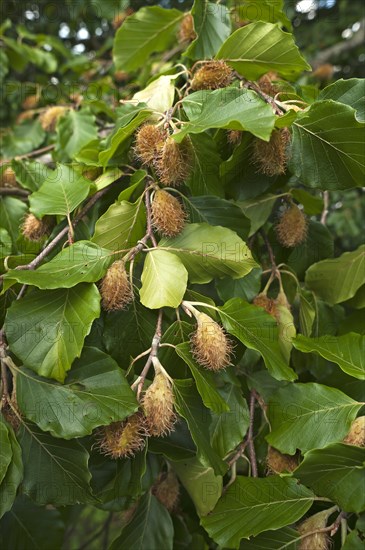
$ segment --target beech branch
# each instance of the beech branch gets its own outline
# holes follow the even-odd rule
[[[258,477],[258,472],[256,454],[254,444],[254,437],[253,433],[254,421],[255,406],[256,398],[255,393],[256,392],[252,391],[250,397],[249,416],[250,414],[249,421],[249,427],[247,437],[247,443],[250,460],[252,476],[254,477]]]

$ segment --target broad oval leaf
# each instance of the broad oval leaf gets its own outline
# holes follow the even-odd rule
[[[117,364],[112,358],[96,348],[90,347],[84,347],[81,357],[73,365],[63,385],[38,376],[24,368],[16,370],[17,390],[17,400],[20,410],[26,418],[37,424],[44,431],[50,432],[53,436],[68,439],[85,436],[91,434],[93,429],[102,425],[108,425],[114,422],[123,420],[139,408],[134,394]]]
[[[354,78],[348,79],[340,79],[321,90],[319,96],[320,101],[330,99],[348,105],[356,110],[356,118],[361,122],[365,122],[365,104],[364,83],[364,79]]]
[[[35,424],[25,423],[21,426],[18,436],[24,459],[24,477],[22,487],[24,493],[30,497],[39,505],[52,504],[56,506],[62,506],[96,501],[91,494],[90,484],[91,475],[88,469],[88,463],[89,455],[86,449],[76,440],[69,441],[54,438],[49,434],[42,432]]]
[[[347,300],[353,297],[357,291],[364,283],[365,255],[365,245],[352,252],[346,252],[337,258],[324,260],[312,265],[307,271],[305,279],[306,286],[327,303],[333,305]]]
[[[238,548],[241,540],[271,529],[278,529],[292,523],[301,518],[313,503],[314,495],[311,491],[302,485],[298,485],[297,480],[275,476],[264,478],[247,478],[239,476],[229,488],[209,516],[202,518],[201,523],[211,537],[222,547]]]
[[[174,135],[175,140],[179,142],[188,134],[199,134],[211,128],[220,128],[244,131],[248,131],[261,139],[268,141],[275,124],[275,116],[272,108],[254,92],[247,89],[227,88],[212,91],[196,92],[190,95],[183,100],[183,106],[194,104],[194,109],[188,112],[190,121],[184,125],[183,129]]]
[[[87,241],[77,241],[76,243],[64,249],[50,261],[42,265],[36,270],[18,270],[14,269],[9,271],[4,275],[4,279],[14,280],[23,284],[27,284],[35,286],[41,289],[70,288],[82,282],[95,282],[101,279],[104,275],[106,271],[115,258],[113,254],[110,250],[103,249],[91,242]]]
[[[184,15],[183,12],[173,9],[165,9],[159,6],[148,6],[141,9],[126,19],[117,32],[115,37],[113,51],[113,59],[117,70],[128,71],[141,67],[152,53],[161,51],[168,47],[173,41],[175,37],[175,32],[177,25]]]
[[[292,126],[293,132],[293,138],[289,168],[308,187],[330,190],[347,189],[358,186],[363,187],[365,172],[365,167],[363,155],[365,144],[365,136],[364,125],[356,120],[354,109],[346,105],[329,100],[314,103],[311,107],[299,114]]]
[[[338,337],[330,335],[324,336],[317,338],[308,338],[299,334],[292,342],[295,348],[305,353],[313,352],[317,353],[329,361],[333,362],[338,364],[342,370],[351,376],[363,380],[365,379],[365,336],[351,332]]]
[[[171,307],[176,308],[180,305],[186,290],[188,277],[188,273],[183,263],[175,254],[157,248],[149,251],[145,261],[141,278],[142,284],[140,291],[141,304],[150,309],[157,309],[163,307]]]
[[[217,4],[206,0],[195,0],[191,11],[194,21],[194,27],[198,37],[192,42],[184,53],[188,57],[195,60],[210,58],[214,56],[222,44],[228,37],[231,31],[231,25],[228,8],[226,6]]]
[[[181,259],[189,274],[189,280],[193,283],[207,283],[215,277],[220,278],[226,276],[238,278],[248,274],[257,264],[253,259],[249,248],[234,232],[227,228],[219,226],[211,226],[206,223],[199,224],[188,224],[180,235],[174,238],[163,238],[158,246],[175,254]]]
[[[12,448],[9,436],[9,431],[7,426],[0,416],[0,441],[1,445],[0,466],[0,485],[3,480],[6,474],[7,470],[12,458]]]
[[[71,289],[63,289],[44,291],[34,290],[28,294],[20,301],[13,302],[6,316],[5,328],[10,349],[26,366],[41,376],[52,378],[62,383],[74,359],[80,355],[85,338],[90,331],[92,323],[100,314],[100,295],[95,285],[83,283]]]
[[[57,123],[57,134],[56,151],[57,159],[63,162],[67,162],[75,157],[79,151],[91,141],[97,139],[97,129],[95,117],[87,107],[78,111],[72,109],[64,116],[59,119]]]
[[[127,550],[156,549],[172,550],[173,546],[173,538],[174,530],[172,520],[167,510],[149,490],[140,500],[131,521],[124,527],[119,537],[114,540],[110,547],[110,550]]]
[[[317,495],[325,497],[338,504],[341,509],[347,512],[352,512],[359,513],[365,510],[365,496],[364,485],[365,463],[365,449],[363,448],[341,443],[336,443],[328,446],[322,449],[315,449],[305,454],[304,460],[295,471],[295,475],[301,482],[315,490]]]
[[[136,242],[143,237],[145,230],[145,225],[146,221],[145,214],[145,208],[142,201],[138,199],[134,204],[124,201],[112,204],[104,214],[97,220],[92,241],[101,247],[111,250],[121,250],[135,246]]]
[[[259,21],[245,26],[232,34],[225,42],[220,49],[216,56],[217,59],[224,59],[237,71],[248,79],[255,80],[266,72],[274,70],[279,74],[285,77],[294,77],[299,74],[304,70],[310,70],[311,68],[301,55],[295,43],[291,34],[283,31],[276,25],[271,23]]]
[[[268,404],[268,417],[271,427],[271,432],[266,438],[269,443],[283,453],[294,454],[298,448],[304,452],[312,449],[324,447],[330,443],[341,441],[346,435],[362,404],[355,401],[337,389],[314,383],[295,383],[280,389],[272,396]]]
[[[47,176],[44,182],[39,189],[30,196],[30,211],[38,217],[42,218],[45,215],[57,214],[67,216],[88,196],[90,188],[91,182],[79,174],[69,166],[59,164],[55,170]]]

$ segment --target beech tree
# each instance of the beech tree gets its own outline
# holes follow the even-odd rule
[[[1,298],[1,381],[0,540],[3,549],[109,548],[113,550],[202,549],[361,549],[364,536],[365,417],[361,411],[364,404],[364,245],[335,250],[335,226],[327,224],[334,202],[347,197],[359,202],[358,190],[364,185],[364,81],[356,78],[337,80],[322,88],[305,79],[312,69],[296,45],[281,1],[218,3],[195,0],[190,13],[154,5],[116,14],[114,39],[91,58],[67,50],[59,38],[30,32],[7,21],[1,27],[2,80],[17,120],[4,132],[0,190],[2,291]],[[33,80],[16,87],[14,77],[29,70]]]

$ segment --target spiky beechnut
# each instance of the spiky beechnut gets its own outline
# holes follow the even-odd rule
[[[100,292],[102,300],[102,306],[107,311],[120,310],[125,308],[133,299],[133,292],[123,260],[116,260],[109,268],[100,285]]]
[[[133,457],[136,452],[143,449],[145,445],[147,432],[146,431],[144,417],[141,412],[137,412],[124,421],[113,423],[100,429],[98,436],[98,440],[100,451],[114,459],[126,457]]]
[[[258,138],[255,138],[253,144],[253,163],[257,166],[257,171],[268,176],[273,176],[282,174],[285,172],[287,161],[287,149],[291,138],[289,130],[285,128],[278,130],[274,130],[270,138],[269,143]]]
[[[152,202],[152,222],[154,227],[162,236],[173,237],[181,233],[182,229],[184,228],[187,216],[185,211],[180,201],[168,192],[160,189],[155,192]]]
[[[213,90],[226,87],[233,81],[233,71],[224,61],[220,60],[218,61],[210,61],[202,65],[195,73],[191,83],[192,90]]]
[[[289,248],[295,247],[304,242],[307,236],[308,223],[305,214],[300,210],[296,204],[292,203],[284,212],[281,216],[275,228],[276,233],[278,240],[282,246]]]
[[[202,312],[197,317],[197,327],[191,338],[192,348],[193,354],[197,362],[208,369],[215,371],[223,369],[229,365],[230,361],[230,357],[232,350],[232,345],[222,327],[210,317]]]
[[[174,398],[171,381],[161,371],[157,371],[153,381],[143,396],[142,404],[146,419],[146,427],[149,435],[154,436],[163,436],[169,433],[173,428],[176,419],[176,415],[174,411]]]

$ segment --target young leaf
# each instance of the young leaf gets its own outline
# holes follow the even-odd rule
[[[314,103],[310,108],[300,113],[293,125],[293,137],[290,164],[290,169],[308,187],[333,190],[346,189],[363,185],[365,170],[363,151],[365,146],[364,129],[363,125],[356,120],[354,109],[346,105],[329,100]]]
[[[141,9],[126,19],[126,20],[117,32],[114,42],[113,53],[113,59],[117,70],[130,71],[142,66],[152,53],[161,51],[167,48],[174,40],[174,36],[177,25],[184,15],[182,12],[175,9],[166,9],[159,6],[148,6]]]
[[[223,479],[221,475],[216,475],[213,469],[204,465],[195,457],[187,460],[172,463],[173,470],[175,471],[184,487],[193,501],[199,516],[204,516],[213,510],[222,493],[223,483]]]
[[[70,167],[59,163],[56,170],[49,174],[39,189],[29,197],[31,212],[41,219],[44,215],[55,214],[67,216],[88,196],[91,182],[87,179],[80,175]]]
[[[90,331],[92,323],[100,314],[99,293],[95,285],[83,283],[71,289],[62,289],[46,291],[34,290],[20,301],[13,302],[7,313],[5,325],[10,350],[28,367],[39,375],[63,382],[67,372],[75,358],[80,356],[85,337]]]
[[[225,42],[217,53],[216,58],[226,60],[232,67],[246,78],[255,80],[266,72],[274,70],[279,74],[285,77],[293,78],[304,70],[310,70],[311,68],[301,55],[297,47],[294,42],[292,35],[283,31],[276,25],[271,23],[259,21],[245,26],[234,32]]]
[[[164,250],[153,249],[148,253],[145,261],[141,278],[142,284],[140,291],[141,304],[150,309],[157,309],[163,307],[171,307],[176,308],[180,305],[186,290],[188,273],[182,261],[176,255]]]
[[[142,201],[138,200],[133,204],[124,200],[111,205],[107,211],[97,220],[94,234],[91,241],[100,246],[109,250],[122,250],[134,246],[138,240],[143,237],[145,230],[145,208]]]
[[[226,492],[210,515],[202,518],[201,523],[211,537],[222,547],[239,548],[240,540],[271,529],[278,529],[294,522],[303,516],[313,503],[314,496],[312,492],[302,485],[298,485],[297,480],[272,476],[265,478],[247,478],[239,476]]]
[[[351,376],[363,380],[365,379],[365,336],[352,332],[339,336],[323,336],[319,338],[307,338],[299,334],[292,342],[295,348],[305,353],[313,352],[317,353],[329,361],[333,362],[338,364],[342,370]]]
[[[24,459],[24,467],[23,492],[39,505],[52,504],[56,506],[62,506],[95,501],[91,495],[90,482],[91,476],[88,470],[88,461],[89,455],[85,448],[75,440],[69,441],[54,438],[50,435],[43,432],[34,424],[22,424],[19,433],[19,441]]]
[[[123,420],[139,408],[134,394],[117,364],[112,358],[96,348],[84,346],[81,359],[76,360],[63,385],[54,382],[36,375],[24,368],[16,370],[17,383],[16,388],[18,406],[25,417],[35,423],[44,431],[49,431],[53,436],[68,439],[85,436],[92,433],[93,428],[103,425],[108,425],[114,422]]]
[[[276,321],[267,313],[262,309],[250,304],[238,298],[233,298],[218,310],[226,330],[235,336],[245,345],[249,348],[257,350],[262,356],[266,366],[272,376],[279,380],[294,380],[296,376],[295,372],[287,365],[279,345],[279,335]]]
[[[189,274],[189,281],[197,283],[206,283],[217,277],[230,276],[234,278],[239,278],[249,273],[256,265],[246,244],[232,230],[219,226],[211,226],[205,223],[199,224],[188,224],[181,234],[174,238],[164,238],[160,241],[159,246],[177,255],[185,266]]]
[[[192,158],[192,170],[186,182],[191,191],[194,196],[207,195],[216,195],[220,197],[224,197],[224,191],[223,186],[220,180],[219,171],[219,167],[221,162],[221,158],[216,144],[212,137],[205,133],[202,133],[197,135],[191,134],[190,138]]]
[[[330,443],[341,441],[346,435],[362,404],[355,401],[337,389],[314,383],[295,383],[278,390],[270,399],[267,412],[272,431],[266,438],[269,443],[283,453],[294,454],[298,448],[304,452],[312,449],[324,447]]]
[[[1,484],[5,476],[10,463],[12,458],[12,448],[9,436],[9,431],[8,427],[0,416],[0,440],[1,448],[2,452],[0,456],[0,484]]]
[[[337,443],[328,446],[322,449],[315,449],[305,454],[304,460],[295,471],[295,475],[301,482],[315,490],[317,495],[325,497],[338,504],[341,509],[347,512],[352,512],[359,513],[365,510],[365,493],[363,489],[363,485],[365,470],[365,449],[363,448],[341,443]]]

